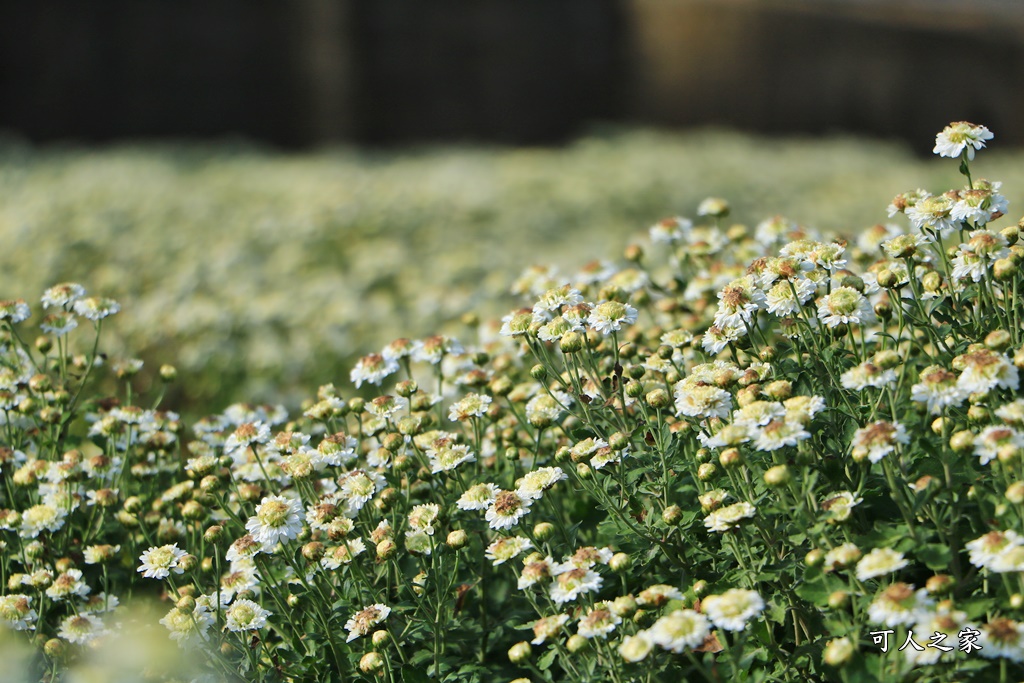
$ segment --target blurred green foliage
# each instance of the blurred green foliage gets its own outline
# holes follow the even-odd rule
[[[457,316],[474,307],[486,316],[504,313],[508,301],[496,296],[530,263],[553,263],[566,271],[616,253],[658,219],[673,214],[692,215],[699,200],[712,194],[730,199],[734,220],[750,224],[779,213],[801,223],[850,234],[886,219],[885,209],[894,191],[924,188],[938,193],[960,182],[939,159],[919,160],[899,144],[853,139],[766,139],[718,131],[671,133],[627,129],[596,134],[559,149],[455,147],[378,151],[342,149],[298,155],[231,145],[121,146],[101,149],[35,148],[8,142],[0,147],[0,298],[22,296],[63,280],[80,281],[91,293],[118,298],[127,313],[111,322],[119,331],[111,335],[144,359],[151,374],[164,362],[175,362],[182,372],[170,405],[186,412],[200,401],[205,412],[235,400],[289,400],[321,382],[346,382],[352,359],[397,337],[459,331]],[[980,175],[1024,188],[1024,169],[1019,153],[987,152]],[[1021,198],[1010,195],[1011,211]]]

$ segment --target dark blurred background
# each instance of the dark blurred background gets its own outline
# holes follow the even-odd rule
[[[128,138],[241,136],[292,149],[339,141],[388,145],[413,141],[487,141],[536,144],[564,142],[594,122],[683,126],[715,124],[768,133],[849,132],[906,139],[919,151],[928,151],[934,131],[953,119],[975,120],[1000,131],[1001,143],[1023,143],[1024,4],[1017,0],[290,0],[95,0],[88,2],[42,1],[0,3],[0,127],[34,141],[72,140],[89,142]]]

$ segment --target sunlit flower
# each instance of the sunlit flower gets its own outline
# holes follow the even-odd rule
[[[731,589],[720,595],[710,595],[703,599],[701,607],[716,627],[729,631],[744,631],[749,621],[757,617],[765,607],[764,601],[756,591],[740,589]]]
[[[244,599],[238,599],[225,612],[227,629],[232,632],[253,631],[261,629],[266,625],[267,618],[273,614],[252,600]]]
[[[912,625],[926,618],[929,608],[934,604],[924,588],[915,591],[914,586],[900,582],[896,582],[878,593],[868,609],[869,618],[872,623],[884,625],[891,628],[902,625]]]
[[[646,630],[647,637],[655,644],[666,650],[676,653],[681,653],[688,649],[694,649],[701,646],[710,632],[710,625],[707,615],[688,609],[675,611],[656,620],[654,624]],[[706,602],[701,605],[707,609]]]
[[[965,121],[961,121],[948,124],[936,137],[933,153],[943,157],[958,158],[966,151],[969,160],[973,160],[976,151],[984,147],[986,142],[995,137],[987,127],[970,123]]]
[[[860,560],[856,567],[856,575],[859,581],[864,581],[895,572],[907,566],[908,562],[901,553],[890,548],[878,548],[871,551]]]
[[[146,578],[163,579],[169,576],[172,571],[177,574],[182,574],[184,570],[179,565],[180,561],[187,553],[183,550],[179,549],[176,543],[157,547],[151,547],[140,555],[140,566],[136,569]]]
[[[350,642],[359,637],[367,635],[373,627],[384,621],[391,614],[391,608],[384,604],[377,603],[366,607],[352,616],[345,624],[345,628],[349,633],[346,642]]]
[[[270,551],[280,542],[296,538],[302,527],[303,510],[299,500],[282,496],[266,496],[256,508],[255,515],[249,518],[246,524],[246,529],[253,538],[262,545],[264,552]]]

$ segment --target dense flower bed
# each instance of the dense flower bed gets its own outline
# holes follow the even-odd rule
[[[223,680],[415,680],[1007,681],[1024,675],[1024,533],[1024,403],[1018,374],[1024,363],[1023,248],[999,184],[973,176],[974,155],[992,136],[984,127],[958,122],[938,135],[935,153],[958,160],[967,185],[944,193],[904,192],[888,208],[890,219],[847,243],[777,217],[750,228],[728,223],[729,203],[715,197],[699,203],[696,220],[673,216],[652,226],[648,243],[629,247],[623,266],[600,262],[568,278],[546,268],[530,269],[512,287],[524,301],[498,323],[482,324],[473,342],[442,335],[394,341],[353,363],[348,386],[324,385],[293,415],[282,407],[240,403],[189,425],[134,388],[138,364],[103,362],[102,328],[121,307],[70,282],[46,290],[39,313],[21,299],[0,303],[4,332],[0,373],[3,576],[0,622],[38,647],[25,661],[33,677],[97,666],[89,654],[159,624],[187,656],[187,676]],[[164,601],[158,619],[130,612],[126,604],[146,594]],[[119,382],[116,396],[97,394],[93,378],[104,373]],[[144,659],[133,646],[101,662]],[[159,375],[172,384],[177,371],[165,365]]]

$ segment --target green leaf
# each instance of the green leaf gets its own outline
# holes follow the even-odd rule
[[[925,564],[930,569],[937,571],[948,569],[952,559],[952,554],[950,548],[944,544],[932,543],[919,547],[915,552],[917,558]]]

